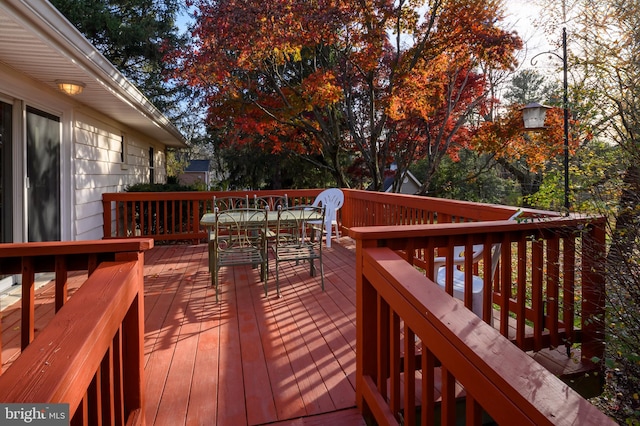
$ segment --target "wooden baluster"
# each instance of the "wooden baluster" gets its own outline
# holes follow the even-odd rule
[[[415,375],[416,363],[416,353],[415,334],[405,323],[404,328],[404,412],[404,425],[415,425],[416,419],[416,407],[415,403],[416,391],[416,379]]]
[[[518,263],[517,286],[516,313],[516,343],[520,348],[524,348],[525,337],[526,315],[526,304],[527,298],[526,294],[527,272],[527,243],[524,239],[524,236],[521,236],[518,241]],[[501,307],[501,309],[506,309],[506,307]]]
[[[559,308],[559,293],[560,271],[559,259],[560,249],[560,240],[557,236],[547,241],[547,279],[545,315],[545,327],[549,329],[551,346],[558,347],[560,343],[558,334]]]
[[[65,255],[55,256],[55,312],[58,312],[62,307],[66,301],[68,296],[68,282],[67,284],[68,277],[67,260]]]
[[[572,344],[575,340],[574,336],[575,300],[575,288],[576,272],[575,265],[576,249],[575,238],[568,237],[563,240],[563,322],[566,333],[565,338],[565,345],[570,356],[570,349]]]
[[[537,238],[532,244],[532,307],[533,313],[534,343],[534,351],[538,351],[544,348],[542,338],[544,326],[542,293],[543,289],[543,261],[544,255],[543,250],[544,242]]]
[[[35,276],[34,261],[32,257],[22,257],[22,312],[21,335],[21,347],[23,351],[33,340],[34,336],[35,309],[34,306],[35,280]]]

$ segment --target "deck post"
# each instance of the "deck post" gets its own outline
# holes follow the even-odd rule
[[[375,291],[368,281],[364,278],[363,265],[364,248],[375,246],[376,240],[365,241],[356,238],[356,403],[364,418],[372,418],[372,414],[365,401],[364,394],[365,385],[364,381],[365,375],[376,379],[376,361],[377,341],[376,337],[377,323],[376,315],[377,311],[377,296]]]
[[[124,395],[124,410],[126,414],[135,413],[137,424],[145,424],[144,375],[144,261],[144,251],[135,253],[121,253],[116,256],[116,260],[132,260],[137,259],[138,265],[137,277],[138,289],[137,294],[122,324],[123,365]]]
[[[103,208],[103,239],[107,238],[112,236],[111,221],[111,201],[103,194],[102,204]]]
[[[582,259],[583,264],[582,293],[582,360],[603,359],[605,346],[605,327],[604,323],[605,307],[605,291],[606,235],[604,223],[604,218],[593,222],[588,234],[584,236],[584,245]]]

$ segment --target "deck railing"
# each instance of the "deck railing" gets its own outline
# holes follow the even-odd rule
[[[603,342],[601,317],[604,309],[604,282],[602,266],[605,246],[602,220],[577,216],[565,217],[553,212],[524,209],[517,220],[505,221],[519,209],[513,207],[395,194],[345,189],[345,202],[339,214],[343,231],[362,226],[372,226],[364,238],[377,240],[371,244],[387,245],[400,252],[413,265],[422,269],[427,277],[434,279],[434,256],[449,256],[446,267],[447,291],[452,294],[453,263],[451,257],[453,246],[484,245],[485,261],[461,267],[484,277],[483,320],[499,326],[502,334],[515,342],[524,350],[538,350],[548,347],[581,343],[583,361],[602,355]],[[141,228],[155,238],[200,240],[206,237],[205,230],[198,225],[200,215],[209,210],[214,196],[286,195],[292,204],[310,203],[320,190],[312,190],[169,193],[134,193],[104,194],[105,212],[105,236],[126,235],[125,229]],[[188,221],[192,228],[161,224],[153,217],[180,217],[174,213],[188,205]],[[490,272],[491,246],[501,244],[500,273],[494,276]],[[465,291],[466,306],[472,305],[471,291]],[[471,286],[471,274],[467,274],[467,287]],[[493,318],[493,306],[499,314],[498,318]],[[416,236],[409,239],[397,236]],[[167,234],[157,234],[164,229]]]
[[[206,229],[199,224],[200,219],[204,213],[212,212],[213,197],[248,196],[287,195],[291,205],[311,203],[315,197],[321,190],[255,191],[182,192],[137,192],[107,193],[103,194],[103,216],[104,238],[120,238],[151,237],[158,241],[170,241],[183,240],[196,242],[205,240],[207,236]]]
[[[360,239],[357,250],[357,284],[356,401],[365,418],[374,419],[379,425],[420,424],[476,424],[492,420],[499,424],[558,424],[605,425],[614,423],[584,399],[468,310],[460,309],[460,304],[440,290],[423,274],[388,247],[372,247]]]
[[[446,267],[447,291],[452,295],[453,246],[484,245],[485,260],[460,267],[484,277],[483,319],[498,326],[503,335],[516,343],[525,351],[581,343],[583,361],[602,355],[603,329],[601,319],[604,308],[603,260],[605,245],[602,219],[576,216],[565,217],[553,212],[524,209],[518,219],[507,221],[519,209],[512,207],[407,195],[345,189],[345,202],[338,215],[343,231],[365,226],[373,227],[362,238],[376,240],[370,244],[388,245],[399,252],[413,265],[421,269],[427,277],[434,279],[434,256],[449,256]],[[310,203],[320,190],[311,190],[168,193],[132,193],[104,194],[105,236],[127,235],[126,230],[139,228],[145,231],[144,235],[156,238],[201,240],[206,237],[205,230],[199,226],[199,216],[210,209],[213,197],[245,195],[286,195],[292,204]],[[491,247],[500,243],[501,249],[499,274],[491,275]],[[180,222],[191,223],[190,228],[167,221],[169,217],[181,217],[177,212],[185,209],[189,205]],[[469,308],[472,304],[472,291],[465,291],[465,301]],[[466,287],[471,287],[471,274],[466,274]],[[163,217],[165,222],[158,222],[157,217]]]
[[[153,247],[153,241],[148,239],[110,241],[0,244],[0,274],[22,274],[22,298],[21,353],[0,376],[0,401],[15,403],[69,403],[72,424],[144,424],[144,383],[143,379],[144,299],[143,282],[144,250]],[[40,272],[55,272],[55,297],[56,313],[45,325],[42,318],[35,318],[35,274]],[[67,294],[68,271],[88,271],[89,277],[70,298]]]
[[[183,240],[198,241],[206,239],[206,230],[198,224],[203,214],[212,211],[213,197],[250,196],[287,195],[290,204],[310,204],[322,189],[309,189],[307,190],[250,191],[186,192],[163,192],[149,193],[137,192],[107,193],[103,194],[103,212],[104,238],[113,238],[152,237],[157,241],[168,241]],[[338,221],[343,229],[359,226],[402,225],[413,224],[479,221],[506,219],[519,209],[511,207],[399,194],[395,194],[358,190],[344,189],[345,203],[338,213]],[[553,212],[536,212],[545,216],[558,216]]]
[[[375,192],[356,190],[345,190],[345,202],[343,207],[340,211],[341,225],[347,228],[363,226],[383,226],[481,221],[487,221],[505,219],[511,216],[520,209],[512,207],[411,195]],[[557,216],[557,213],[526,210],[532,215],[544,214],[544,216]]]
[[[605,236],[603,219],[525,209],[516,220],[509,220],[518,209],[511,207],[422,197],[344,189],[345,202],[339,213],[340,226],[357,242],[358,328],[358,399],[375,412],[398,415],[398,400],[394,395],[391,410],[385,408],[389,395],[385,389],[387,379],[393,380],[390,368],[396,369],[400,359],[396,344],[388,344],[402,334],[394,326],[400,323],[409,323],[408,335],[416,334],[431,354],[421,359],[429,366],[441,363],[449,355],[431,347],[429,327],[435,327],[447,336],[458,335],[461,342],[445,350],[468,352],[464,358],[456,358],[463,367],[446,366],[443,371],[447,395],[453,395],[454,380],[462,380],[465,388],[471,395],[469,408],[475,413],[480,406],[494,418],[503,418],[498,406],[492,408],[475,384],[495,388],[506,382],[516,381],[523,370],[497,369],[494,361],[486,365],[470,354],[483,345],[466,336],[475,333],[492,338],[482,342],[488,348],[499,348],[498,357],[508,348],[508,364],[520,363],[528,369],[532,368],[524,351],[566,346],[568,353],[579,354],[579,362],[588,363],[604,354],[604,274]],[[167,239],[203,239],[206,233],[196,225],[200,216],[210,207],[213,197],[248,194],[241,192],[231,192],[183,194],[192,206],[188,212],[191,231],[172,232],[179,226],[154,221],[158,211],[175,218],[178,209],[173,201],[162,205],[161,200],[179,200],[171,194],[105,194],[105,236],[127,235],[128,229],[168,229]],[[435,256],[445,256],[446,292],[453,294],[453,267],[483,278],[482,302],[484,326],[434,284]],[[382,273],[386,278],[378,284],[363,268],[366,250],[385,247],[401,258],[404,266]],[[463,266],[454,266],[452,255],[455,246],[471,247],[481,244],[484,248],[484,257],[474,265],[470,259]],[[320,190],[265,191],[262,195],[287,195],[293,204],[310,203]],[[451,312],[442,321],[434,319],[432,312],[440,312],[435,303],[421,300],[423,291],[440,292]],[[506,394],[497,399],[516,409],[526,397],[527,385],[501,391]],[[413,304],[418,298],[424,306],[408,308],[397,293],[397,286],[405,287],[399,293]],[[491,251],[496,244],[500,246],[499,261],[493,274]],[[569,399],[556,399],[559,405],[583,407],[572,395]],[[464,304],[472,308],[471,285],[465,285]],[[566,412],[552,401],[539,409],[553,405],[553,414]],[[428,401],[434,401],[431,384],[424,388]],[[526,409],[526,415],[537,421],[542,414]],[[420,281],[403,281],[402,274],[419,277]],[[467,378],[457,368],[468,368],[475,372]],[[489,332],[489,323],[497,327],[500,339]],[[450,399],[445,408],[450,418],[454,404]],[[433,380],[432,373],[426,372],[425,380]],[[470,284],[472,274],[465,274],[465,280]],[[164,238],[158,234],[149,234],[159,239]],[[548,374],[541,376],[546,382]]]
[[[509,220],[426,225],[363,227],[351,228],[350,233],[356,240],[357,246],[362,248],[386,246],[395,251],[432,281],[434,277],[434,257],[446,251],[449,261],[445,266],[447,281],[445,287],[448,294],[453,294],[452,278],[454,265],[450,254],[454,246],[471,246],[479,244],[484,246],[484,258],[476,265],[471,264],[471,258],[462,268],[472,273],[465,274],[464,303],[470,310],[473,306],[472,287],[472,275],[483,276],[482,309],[483,321],[496,326],[502,335],[512,341],[524,351],[534,350],[565,345],[569,350],[573,344],[580,344],[581,361],[589,363],[594,358],[602,358],[604,350],[604,262],[605,246],[604,223],[602,218],[572,216],[541,219]],[[494,275],[491,271],[491,249],[496,244],[500,244],[499,262]]]

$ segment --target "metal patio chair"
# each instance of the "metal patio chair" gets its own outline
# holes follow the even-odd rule
[[[278,209],[275,242],[273,246],[276,272],[276,289],[278,297],[280,297],[279,277],[280,267],[283,262],[292,262],[309,261],[310,276],[315,276],[317,271],[315,261],[318,263],[322,290],[324,291],[324,273],[322,255],[322,238],[313,238],[317,226],[323,229],[325,222],[325,208],[321,206],[300,205],[294,207]],[[311,221],[320,223],[312,226]]]
[[[215,288],[216,302],[218,302],[219,288],[219,273],[221,268],[225,266],[232,267],[240,265],[251,265],[255,267],[260,267],[260,279],[263,283],[266,296],[268,271],[268,256],[266,243],[267,209],[252,209],[248,208],[221,210],[217,206],[214,210],[215,218],[215,223],[210,233],[209,246],[209,267],[211,274],[212,284]]]

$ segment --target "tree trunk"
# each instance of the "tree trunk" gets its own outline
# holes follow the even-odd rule
[[[635,162],[631,163],[625,172],[621,193],[619,209],[616,217],[615,226],[612,235],[611,249],[608,256],[608,263],[620,265],[632,258],[639,248],[640,238],[640,166]]]
[[[497,159],[498,163],[514,176],[520,185],[521,189],[521,194],[524,201],[529,196],[533,195],[539,191],[543,181],[543,177],[541,173],[534,173],[527,170],[523,170],[505,159],[501,157]],[[532,206],[524,206],[528,208]]]

